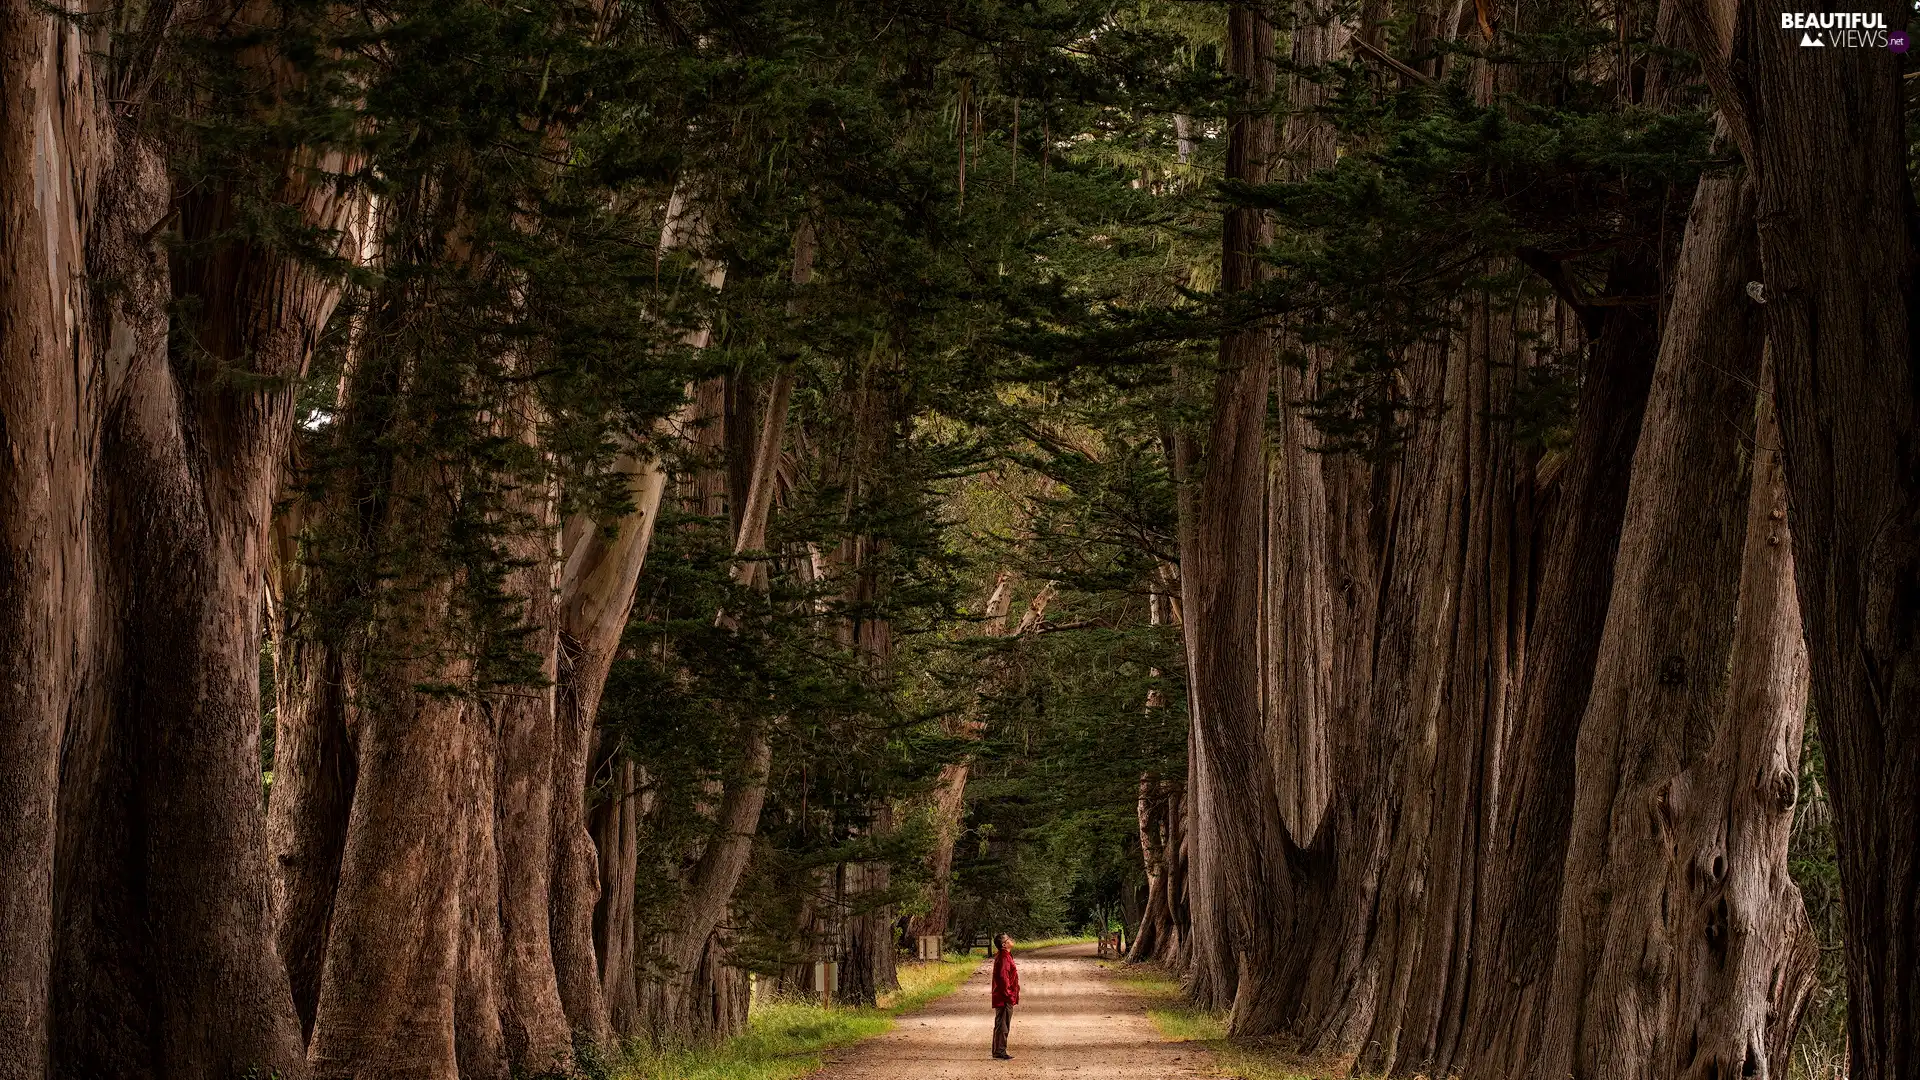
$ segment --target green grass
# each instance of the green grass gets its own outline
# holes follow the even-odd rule
[[[1340,1061],[1310,1062],[1255,1040],[1228,1040],[1226,1014],[1197,1009],[1186,999],[1177,981],[1160,968],[1144,965],[1131,965],[1118,968],[1116,982],[1148,1001],[1148,1015],[1163,1036],[1172,1041],[1193,1042],[1210,1051],[1210,1066],[1216,1075],[1247,1080],[1347,1080],[1349,1063]]]
[[[622,1080],[792,1080],[821,1068],[823,1052],[888,1032],[897,1016],[918,1008],[954,990],[981,964],[980,957],[949,957],[940,961],[903,964],[899,967],[900,990],[883,996],[880,1007],[824,1007],[806,1002],[777,1000],[755,1004],[746,1032],[719,1047],[640,1055],[618,1074]]]

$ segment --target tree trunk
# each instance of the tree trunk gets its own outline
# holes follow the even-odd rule
[[[618,744],[595,736],[599,702],[626,624],[667,485],[663,462],[626,454],[617,459],[614,469],[625,474],[634,508],[608,532],[584,517],[568,523],[561,573],[554,700],[556,736],[553,785],[563,795],[554,803],[554,864],[551,924],[556,974],[563,1007],[572,1029],[597,1045],[639,1032],[634,912],[640,808],[634,764],[621,758]],[[684,427],[693,414],[684,407],[671,422]]]
[[[39,5],[0,3],[0,154],[22,167],[0,171],[0,451],[12,466],[0,472],[0,956],[0,1076],[225,1077],[255,1070],[302,1076],[305,1066],[284,970],[275,957],[262,866],[266,850],[260,799],[258,653],[267,523],[293,415],[291,387],[338,294],[284,254],[229,239],[234,192],[218,183],[172,197],[160,150],[137,133],[151,58],[97,51],[125,30],[110,13],[84,25]],[[267,194],[322,230],[341,225],[353,201],[300,178],[340,163],[281,160],[287,179]],[[180,294],[209,298],[183,328],[213,359],[170,351],[169,301]],[[180,254],[170,267],[158,234],[177,209]],[[167,34],[167,18],[147,13],[147,33]],[[215,372],[227,367],[248,377],[224,382]]]
[[[1660,799],[1669,781],[1703,753],[1714,738],[1724,695],[1743,536],[1742,455],[1736,432],[1750,431],[1763,335],[1742,284],[1754,273],[1753,192],[1742,178],[1718,175],[1702,179],[1676,274],[1677,283],[1633,472],[1609,612],[1575,756],[1576,786],[1555,957],[1538,1077],[1641,1077],[1661,1074],[1675,1054],[1663,1042],[1670,1028],[1674,974],[1669,905],[1662,896],[1663,878],[1646,870],[1664,863],[1672,838]]]
[[[1332,657],[1326,646],[1333,636],[1332,594],[1327,577],[1327,507],[1321,456],[1313,447],[1312,423],[1296,403],[1312,395],[1310,374],[1288,367],[1280,373],[1279,428],[1267,467],[1265,563],[1262,584],[1263,709],[1275,775],[1282,783],[1282,814],[1293,844],[1304,847],[1314,842],[1331,796],[1329,735],[1332,707]]]
[[[280,620],[274,633],[276,694],[274,771],[268,806],[269,875],[278,954],[286,966],[304,1039],[311,1036],[356,775],[347,732],[345,681],[340,649],[331,643],[322,644],[300,628],[286,599],[276,605]],[[283,598],[301,593],[299,555],[290,539],[277,558],[276,572]],[[280,521],[275,528],[294,538],[300,527],[293,521]]]
[[[744,1018],[745,975],[726,966],[726,944],[720,932],[740,880],[746,870],[767,789],[771,750],[768,728],[775,718],[747,718],[742,762],[716,813],[715,831],[692,870],[686,890],[657,944],[665,978],[640,988],[640,1017],[656,1046],[711,1040],[735,1033]],[[774,378],[754,441],[729,439],[735,460],[744,448],[752,459],[737,471],[747,478],[744,498],[734,500],[733,580],[742,585],[765,581],[761,562],[743,557],[764,548],[796,375],[787,369]],[[813,255],[811,230],[803,228],[796,240],[794,280],[801,285],[810,277]],[[734,618],[725,610],[715,613],[715,626],[734,626]]]
[[[1126,956],[1128,963],[1148,962],[1161,955],[1172,932],[1172,916],[1168,895],[1170,886],[1168,866],[1169,854],[1164,825],[1170,801],[1160,782],[1150,774],[1142,774],[1137,809],[1139,839],[1147,882],[1147,889],[1135,935]]]
[[[1192,683],[1201,720],[1197,726],[1203,815],[1198,821],[1217,860],[1217,884],[1226,913],[1226,943],[1237,976],[1231,990],[1234,1034],[1261,1034],[1280,1025],[1271,976],[1278,966],[1274,928],[1284,926],[1291,901],[1287,841],[1279,778],[1265,740],[1259,590],[1248,586],[1263,579],[1263,501],[1266,478],[1264,424],[1274,356],[1271,327],[1257,325],[1229,332],[1221,342],[1221,366],[1214,392],[1211,430],[1195,532],[1196,666]],[[1229,68],[1240,83],[1240,97],[1230,121],[1227,174],[1239,182],[1262,183],[1270,176],[1275,126],[1267,107],[1275,88],[1273,29],[1263,12],[1249,4],[1229,8]],[[1221,287],[1229,293],[1253,289],[1267,274],[1260,251],[1271,242],[1272,224],[1257,210],[1241,207],[1227,211]]]
[[[627,621],[669,478],[662,460],[628,453],[617,458],[614,468],[626,474],[634,509],[606,535],[600,524],[581,517],[567,524],[561,573],[556,695],[558,744],[555,783],[560,792],[582,791],[580,801],[569,796],[557,804],[552,932],[559,987],[566,1014],[575,1031],[598,1045],[643,1034],[644,1022],[637,977],[639,947],[634,912],[641,807],[635,767],[622,759],[619,744],[594,737],[598,705]],[[673,192],[662,229],[660,253],[690,246],[703,256],[710,236],[685,178]],[[723,288],[727,267],[716,259],[701,256],[697,265],[705,287]],[[699,408],[691,399],[663,426],[677,432],[693,427]],[[703,324],[687,332],[683,343],[697,349],[707,346],[712,330]],[[589,812],[587,798],[601,796]]]
[[[839,951],[839,1001],[854,1005],[875,1005],[880,995],[898,987],[891,905],[876,905],[872,897],[885,892],[889,876],[885,864],[849,863],[839,866],[839,903],[846,915],[840,920],[841,936]],[[891,816],[883,811],[873,823],[874,832],[882,833],[891,828]]]
[[[1525,638],[1525,667],[1512,722],[1499,750],[1503,767],[1485,796],[1492,816],[1474,933],[1476,968],[1465,1010],[1445,1019],[1436,1043],[1434,1074],[1515,1076],[1536,1056],[1552,953],[1574,785],[1575,717],[1584,714],[1609,601],[1630,473],[1660,340],[1653,319],[1631,308],[1608,309],[1597,337],[1589,343],[1569,455],[1549,487],[1533,614]],[[1658,280],[1650,261],[1620,259],[1609,276],[1609,294],[1652,293]],[[1418,1071],[1419,1063],[1403,1060],[1398,1072]]]
[[[1754,441],[1753,470],[1729,688],[1718,734],[1708,754],[1674,781],[1663,803],[1674,837],[1662,902],[1676,912],[1674,1030],[1667,1043],[1676,1053],[1671,1063],[1656,1063],[1659,1074],[1698,1080],[1734,1076],[1787,1077],[1793,1037],[1815,985],[1818,948],[1801,896],[1789,873],[1787,855],[1797,791],[1809,672],[1795,586],[1785,478],[1769,373],[1761,379]]]
[[[1181,931],[1174,963],[1181,971],[1186,992],[1201,1008],[1219,1008],[1231,1004],[1235,978],[1211,822],[1214,781],[1209,772],[1201,733],[1206,720],[1196,679],[1202,647],[1198,579],[1201,572],[1198,545],[1199,493],[1195,491],[1192,440],[1185,431],[1176,431],[1173,440],[1173,465],[1178,478],[1181,609],[1183,640],[1189,671],[1188,720],[1188,771],[1179,829],[1182,839],[1179,877],[1184,887],[1171,899]]]
[[[612,740],[606,740],[595,773],[608,772],[607,793],[592,809],[592,839],[598,854],[599,882],[628,884],[626,888],[606,888],[593,910],[591,945],[597,950],[599,987],[611,1032],[639,1032],[643,1020],[640,1010],[635,909],[639,823],[650,809],[639,794],[640,774],[634,762],[617,758]]]
[[[1146,883],[1144,895],[1139,897],[1136,915],[1135,930],[1125,958],[1130,963],[1149,961],[1165,948],[1172,934],[1172,913],[1168,898],[1170,855],[1165,823],[1170,800],[1165,784],[1151,772],[1141,774],[1136,809],[1138,837]],[[1172,622],[1173,597],[1157,590],[1149,596],[1149,625],[1159,628]],[[1164,691],[1157,685],[1148,691],[1144,708],[1150,715],[1166,706]],[[1155,584],[1163,586],[1169,582],[1170,567],[1161,564]],[[1164,674],[1156,667],[1148,673],[1156,680]]]
[[[349,699],[347,726],[354,781],[337,882],[328,900],[329,924],[309,1053],[317,1077],[442,1080],[505,1076],[499,1012],[474,999],[496,995],[497,941],[478,920],[499,902],[474,860],[487,856],[493,840],[490,792],[494,761],[494,733],[478,701],[421,692],[422,685],[460,685],[468,679],[470,660],[431,649],[401,661],[349,651],[344,663]],[[390,584],[398,623],[372,628],[372,640],[436,640],[429,629],[449,620],[454,586],[450,581],[403,581]],[[430,536],[430,522],[406,526]]]
[[[1360,833],[1391,838],[1383,856],[1377,922],[1368,928],[1379,987],[1356,1066],[1372,1073],[1437,1057],[1444,1016],[1458,1014],[1470,983],[1469,965],[1489,795],[1497,784],[1501,736],[1519,671],[1531,538],[1515,534],[1518,466],[1509,428],[1514,373],[1525,361],[1513,321],[1538,310],[1501,295],[1485,295],[1467,302],[1463,331],[1433,349],[1420,351],[1408,384],[1419,395],[1392,504],[1396,522],[1383,563],[1386,592],[1378,623],[1372,714],[1386,772],[1360,786],[1388,794],[1371,800],[1387,820]],[[1326,1043],[1342,1048],[1367,1009],[1353,1006],[1328,1017]]]
[[[641,987],[641,1006],[647,1032],[656,1045],[669,1046],[704,1039],[716,1033],[704,1023],[702,1009],[710,1004],[716,977],[709,965],[722,961],[707,956],[729,909],[733,892],[746,868],[766,791],[771,752],[766,732],[756,725],[747,735],[737,775],[715,813],[715,831],[689,875],[684,894],[655,945],[663,975]],[[703,960],[710,967],[702,975]]]
[[[1783,2],[1745,5],[1740,14],[1736,99],[1722,107],[1741,110],[1751,134],[1750,167],[1758,174],[1765,311],[1776,371],[1799,597],[1813,671],[1811,695],[1831,784],[1847,918],[1849,1068],[1855,1080],[1913,1077],[1920,1062],[1920,791],[1920,632],[1916,632],[1920,575],[1920,389],[1911,330],[1915,315],[1914,206],[1908,181],[1902,58],[1880,48],[1843,53],[1844,63],[1827,62],[1778,27]],[[1871,4],[1891,29],[1908,26],[1908,11],[1899,5]]]
[[[509,543],[510,554],[520,566],[507,581],[507,593],[520,601],[526,634],[520,644],[538,657],[547,687],[513,687],[483,699],[498,747],[489,800],[479,805],[494,807],[495,852],[477,853],[493,859],[498,886],[497,922],[501,940],[501,1015],[505,1052],[516,1067],[533,1073],[565,1071],[573,1066],[573,1026],[561,998],[554,933],[557,866],[564,843],[587,841],[582,815],[563,811],[562,804],[583,804],[584,784],[571,783],[579,774],[559,758],[565,743],[557,693],[549,688],[556,680],[560,629],[554,583],[557,535],[552,494],[521,492],[512,496],[532,525]],[[529,400],[517,411],[533,415],[538,406]],[[531,443],[532,432],[519,433]]]

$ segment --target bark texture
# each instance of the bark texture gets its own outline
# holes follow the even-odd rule
[[[1673,836],[1662,902],[1673,914],[1674,991],[1670,1062],[1653,1062],[1649,1072],[1695,1080],[1735,1076],[1786,1077],[1795,1033],[1814,987],[1819,950],[1801,896],[1788,871],[1787,855],[1797,790],[1809,671],[1795,585],[1785,477],[1769,372],[1761,381],[1752,452],[1753,479],[1747,516],[1738,610],[1724,713],[1708,753],[1673,782],[1661,805]]]
[[[1260,592],[1245,585],[1262,579],[1266,471],[1264,422],[1274,362],[1272,327],[1259,323],[1223,337],[1190,571],[1195,603],[1196,639],[1194,676],[1198,825],[1210,839],[1209,881],[1228,916],[1220,928],[1232,970],[1208,972],[1213,991],[1233,1004],[1232,1032],[1251,1035],[1273,1030],[1279,1021],[1271,974],[1279,967],[1272,927],[1283,925],[1290,900],[1281,782],[1266,746],[1260,637]],[[1273,28],[1261,8],[1235,4],[1228,13],[1228,66],[1241,86],[1229,130],[1227,173],[1235,180],[1258,184],[1269,179],[1276,127],[1266,107],[1276,88]],[[1222,262],[1222,288],[1229,293],[1251,289],[1267,275],[1258,253],[1272,241],[1272,225],[1258,210],[1240,207],[1227,211]]]
[[[597,709],[627,621],[670,476],[658,455],[635,449],[620,456],[614,468],[626,474],[633,508],[620,522],[600,523],[581,517],[569,522],[562,540],[556,697],[559,736],[555,783],[559,791],[584,791],[583,800],[565,799],[557,808],[552,930],[561,997],[574,1030],[596,1043],[640,1037],[646,1032],[638,971],[643,961],[635,916],[639,840],[649,807],[642,771],[623,753],[617,737],[596,734]],[[661,253],[692,247],[702,285],[717,290],[725,285],[726,266],[704,254],[711,236],[692,192],[696,181],[688,177],[675,187],[662,228]],[[682,436],[700,423],[701,401],[689,386],[689,402],[655,431],[661,438]],[[704,349],[712,331],[703,324],[686,332],[685,345]]]
[[[272,950],[258,756],[258,642],[269,516],[292,419],[292,389],[338,293],[287,254],[229,237],[236,193],[217,183],[175,193],[159,147],[140,131],[169,13],[143,15],[140,37],[156,48],[113,51],[133,29],[117,11],[85,24],[41,5],[0,4],[0,318],[0,617],[0,1001],[0,1076],[224,1077],[269,1068],[295,1077],[305,1072],[287,979]],[[308,178],[339,164],[284,154],[280,186],[267,192],[321,231],[347,224],[355,202]],[[172,326],[170,301],[181,294],[213,298]],[[162,233],[171,226],[186,243],[169,260]],[[169,339],[176,329],[197,342],[191,356]],[[253,377],[223,380],[224,367]]]
[[[1486,798],[1491,808],[1490,835],[1474,932],[1483,977],[1473,980],[1465,1012],[1449,1018],[1436,1047],[1435,1070],[1513,1075],[1537,1054],[1572,807],[1577,720],[1585,711],[1609,602],[1634,450],[1638,441],[1660,336],[1650,314],[1623,308],[1611,310],[1588,349],[1571,448],[1543,498],[1538,581],[1525,638],[1526,675],[1499,750],[1504,766]],[[1653,267],[1620,260],[1610,279],[1610,292],[1633,292],[1653,286]]]
[[[1811,693],[1831,783],[1847,916],[1850,1070],[1857,1080],[1914,1076],[1920,1063],[1920,804],[1920,631],[1920,374],[1911,333],[1916,305],[1913,201],[1907,178],[1901,58],[1884,49],[1860,49],[1826,63],[1777,27],[1786,4],[1771,0],[1742,7],[1725,108],[1746,121],[1759,188],[1760,250],[1767,325],[1776,371],[1799,597],[1813,671]],[[1870,4],[1890,28],[1907,27],[1910,13],[1900,5]]]
[[[1538,1076],[1651,1076],[1674,1056],[1663,1043],[1672,1006],[1671,902],[1662,896],[1663,880],[1645,869],[1663,863],[1672,836],[1661,806],[1666,785],[1712,743],[1724,701],[1745,520],[1745,465],[1737,432],[1750,433],[1762,338],[1756,310],[1744,292],[1741,270],[1754,267],[1752,188],[1740,177],[1719,175],[1701,181],[1683,246],[1676,288],[1634,465],[1609,611],[1576,753],[1576,787],[1555,958]]]

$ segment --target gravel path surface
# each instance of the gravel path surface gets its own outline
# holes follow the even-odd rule
[[[1046,949],[1018,956],[1023,1001],[1015,1010],[1009,1049],[1015,1059],[996,1062],[990,1055],[993,1014],[989,1004],[991,964],[985,964],[962,988],[918,1012],[901,1017],[890,1033],[831,1054],[828,1067],[813,1080],[1043,1080],[1157,1080],[1210,1076],[1204,1049],[1162,1039],[1146,1014],[1144,1002],[1115,983],[1094,957],[1095,947],[1089,944]]]

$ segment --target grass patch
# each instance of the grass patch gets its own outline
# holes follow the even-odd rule
[[[1212,1055],[1207,1065],[1215,1075],[1243,1080],[1347,1080],[1350,1061],[1308,1061],[1259,1040],[1228,1040],[1226,1015],[1197,1008],[1186,999],[1176,979],[1160,968],[1147,965],[1130,965],[1117,967],[1116,982],[1147,1001],[1147,1014],[1164,1037],[1172,1041],[1197,1043]]]
[[[918,1008],[956,989],[982,963],[979,957],[947,957],[940,961],[903,964],[899,967],[900,990],[882,996],[880,1007],[824,1007],[807,1002],[778,1000],[756,1003],[745,1033],[718,1047],[638,1055],[618,1074],[622,1080],[794,1080],[823,1067],[822,1053],[887,1032],[898,1015]]]
[[[953,991],[977,970],[985,958],[949,954],[939,961],[903,963],[898,968],[900,989],[881,996],[881,1009],[891,1017],[915,1010]]]

